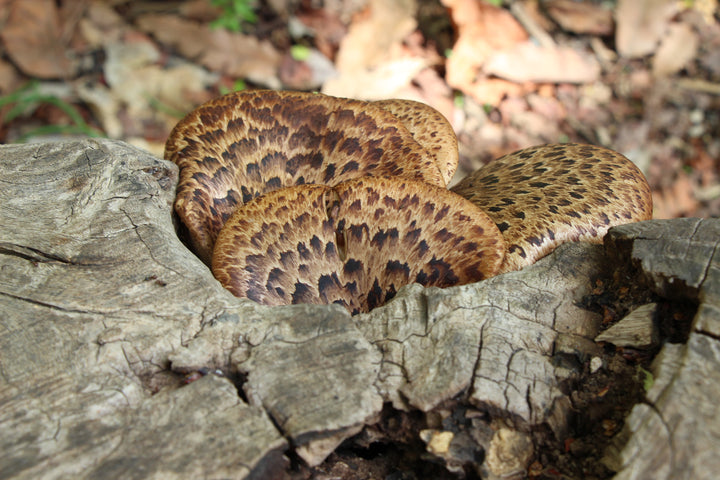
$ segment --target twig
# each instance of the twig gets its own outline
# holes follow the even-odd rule
[[[715,83],[707,81],[702,79],[686,78],[682,78],[677,81],[677,85],[681,88],[707,93],[718,95],[720,95],[720,83]]]
[[[510,11],[529,33],[542,47],[548,48],[552,48],[556,47],[556,43],[552,38],[532,17],[527,11],[524,5],[524,2],[513,2],[510,6]]]

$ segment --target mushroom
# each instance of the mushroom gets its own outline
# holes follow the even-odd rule
[[[434,156],[437,165],[443,177],[445,185],[449,184],[458,166],[459,155],[456,136],[453,128],[447,120],[440,112],[424,103],[409,100],[393,99],[373,101],[372,103],[388,111],[397,117],[410,132],[415,140]]]
[[[232,93],[201,105],[177,124],[166,142],[165,157],[180,166],[180,177],[175,204],[175,209],[188,230],[193,247],[200,258],[209,264],[215,239],[225,222],[238,206],[261,194],[284,187],[303,184],[320,184],[335,185],[343,181],[370,175],[407,177],[444,187],[457,166],[457,145],[452,129],[443,116],[433,109],[416,102],[366,102],[310,93],[257,90]],[[419,115],[438,123],[422,125]]]
[[[212,273],[231,293],[269,305],[300,303],[339,303],[354,313],[368,311],[392,298],[401,286],[415,282],[428,286],[446,287],[478,281],[496,274],[502,262],[506,247],[502,236],[492,220],[475,205],[444,188],[415,180],[396,177],[365,177],[341,183],[333,187],[322,185],[299,185],[269,192],[239,207],[226,223],[217,239],[212,260]]]
[[[509,247],[500,272],[517,270],[548,254],[561,243],[571,241],[587,241],[599,243],[609,228],[617,225],[652,219],[652,202],[651,191],[643,174],[632,162],[617,152],[597,146],[572,144],[552,144],[524,149],[499,158],[473,173],[450,189],[468,199],[488,214],[496,223]]]
[[[442,287],[472,282],[534,263],[563,242],[583,240],[599,242],[611,226],[652,218],[652,200],[647,182],[636,166],[617,152],[589,145],[559,144],[534,147],[509,154],[476,171],[450,190],[444,189],[458,162],[457,141],[451,126],[439,112],[421,103],[402,100],[367,102],[307,93],[259,90],[233,93],[199,106],[177,125],[167,141],[165,157],[180,165],[180,179],[175,207],[189,232],[196,251],[230,292],[267,304],[308,303],[340,303],[354,312],[367,311],[393,297],[399,287],[412,282]]]

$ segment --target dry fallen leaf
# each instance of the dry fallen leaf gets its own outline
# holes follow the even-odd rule
[[[106,134],[111,138],[122,138],[124,133],[122,123],[118,117],[118,112],[120,108],[119,100],[113,96],[109,88],[99,83],[87,83],[79,82],[76,88],[78,96],[90,109]]]
[[[694,184],[685,172],[680,171],[676,180],[673,184],[659,191],[653,191],[653,208],[654,206],[653,218],[660,219],[676,218],[695,215],[699,206],[699,201],[693,196]]]
[[[370,0],[369,15],[359,18],[350,25],[347,35],[342,39],[336,60],[336,67],[341,73],[368,70],[388,61],[393,47],[401,43],[403,39],[415,30],[417,23],[415,19],[416,9],[412,2],[387,2],[383,0]]]
[[[454,125],[455,119],[455,108],[453,95],[453,91],[435,69],[431,68],[425,68],[414,77],[412,84],[408,85],[404,91],[399,92],[399,98],[405,98],[423,102],[432,106],[441,113]]]
[[[188,19],[201,22],[209,22],[214,20],[223,13],[223,9],[213,4],[219,2],[213,2],[206,0],[186,0],[181,2],[178,8],[181,16]]]
[[[702,67],[708,69],[713,75],[720,76],[720,50],[711,50],[706,52],[702,52],[699,58]]]
[[[573,0],[550,0],[543,2],[543,7],[551,18],[561,26],[564,30],[580,34],[605,35],[612,33],[614,27],[612,10],[591,2],[580,2]]]
[[[187,58],[197,61],[208,69],[238,78],[247,78],[253,82],[271,88],[281,88],[281,83],[278,78],[278,70],[281,60],[281,54],[267,41],[221,29],[213,30],[206,24],[201,24],[169,15],[148,14],[138,18],[137,23],[140,29],[152,35],[161,42],[176,49]]]
[[[6,94],[16,89],[21,83],[21,77],[13,65],[1,59],[0,60],[0,94]]]
[[[121,16],[109,5],[98,2],[93,2],[88,7],[85,13],[85,17],[79,20],[78,28],[82,36],[84,41],[88,46],[96,48],[103,47],[108,44],[119,42],[129,27]]]
[[[315,47],[328,58],[334,58],[340,43],[347,33],[347,27],[336,14],[332,13],[328,8],[323,8],[319,9],[298,11],[296,17],[303,27],[309,29],[315,41]]]
[[[284,86],[289,89],[302,90],[318,90],[330,79],[338,75],[333,62],[317,49],[306,49],[305,58],[298,60],[289,52],[284,55],[279,70],[279,76]]]
[[[338,76],[328,79],[322,88],[322,92],[330,95],[370,99],[381,99],[391,97],[404,97],[414,78],[433,62],[423,50],[412,47],[412,35],[418,25],[415,19],[417,5],[412,1],[387,2],[382,0],[371,0],[365,14],[356,18],[350,25],[347,35],[342,39],[336,60]]]
[[[409,85],[415,76],[427,66],[427,60],[417,57],[411,57],[387,61],[373,69],[342,73],[338,76],[327,80],[322,88],[322,92],[328,95],[345,97],[360,98],[370,100],[375,100],[397,96],[399,92]]]
[[[56,2],[52,0],[46,0],[24,1],[16,0],[9,5],[10,12],[6,23],[0,35],[4,43],[7,53],[20,70],[27,75],[39,78],[68,78],[75,74],[74,65],[67,56],[68,46],[63,36]]]
[[[619,0],[615,11],[616,21],[616,47],[619,54],[624,57],[631,58],[640,57],[652,53],[655,49],[666,30],[669,20],[677,11],[679,7],[679,2],[672,0]]]
[[[659,47],[653,58],[652,71],[655,76],[668,76],[678,72],[694,59],[697,53],[699,41],[697,35],[690,25],[683,23],[674,23],[669,25],[667,33],[663,38]]]
[[[84,90],[84,96],[98,114],[109,135],[119,136],[118,129],[126,136],[134,132],[143,132],[144,125],[159,125],[168,132],[179,119],[170,112],[186,112],[193,108],[209,86],[218,82],[218,74],[208,72],[199,65],[177,59],[170,65],[164,66],[158,64],[160,53],[151,41],[143,41],[111,43],[106,46],[106,60],[104,66],[105,78],[111,90],[107,93],[101,90]],[[122,124],[112,117],[117,115],[117,110],[120,106],[127,115],[128,120]],[[117,107],[113,112],[113,104]]]
[[[510,49],[497,52],[488,59],[484,67],[486,73],[519,83],[530,82],[569,83],[590,83],[596,81],[600,74],[600,66],[594,58],[567,47],[541,47],[529,42],[525,42]]]
[[[496,104],[506,95],[520,95],[524,90],[522,86],[500,79],[487,79],[483,71],[484,64],[494,51],[509,48],[528,39],[528,35],[522,27],[508,11],[485,3],[472,0],[443,0],[443,4],[449,8],[452,18],[458,29],[458,39],[453,48],[452,55],[448,58],[446,66],[446,79],[449,85],[471,96],[480,103]]]

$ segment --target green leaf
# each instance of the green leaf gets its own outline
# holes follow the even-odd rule
[[[220,8],[222,12],[219,17],[211,22],[210,25],[212,29],[222,28],[234,32],[240,32],[242,29],[242,22],[252,23],[256,23],[258,19],[257,15],[254,10],[255,6],[254,0],[211,0],[212,5]]]
[[[460,93],[456,93],[454,96],[453,101],[455,107],[459,109],[463,108],[465,104],[465,97],[464,95]]]
[[[642,375],[643,379],[643,389],[647,392],[651,389],[654,384],[654,378],[653,374],[649,371],[645,369],[638,365],[638,372]]]
[[[248,87],[243,79],[236,79],[233,85],[233,91],[240,91],[244,90]]]
[[[302,45],[293,45],[290,49],[290,53],[293,59],[297,61],[304,61],[308,59],[310,55],[311,51],[309,47]]]

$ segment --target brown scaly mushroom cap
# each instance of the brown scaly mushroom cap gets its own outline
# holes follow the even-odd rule
[[[223,224],[238,206],[263,193],[287,186],[312,183],[335,185],[343,181],[368,175],[387,175],[408,177],[445,187],[445,179],[454,172],[442,171],[437,164],[450,169],[452,154],[443,153],[443,159],[439,161],[414,138],[406,126],[388,108],[373,103],[302,92],[287,92],[259,90],[232,93],[201,105],[177,124],[166,142],[165,157],[180,166],[180,178],[174,207],[188,230],[197,254],[209,264],[214,242]],[[436,128],[444,136],[453,130],[448,126]],[[433,117],[443,125],[448,122],[438,113]],[[445,143],[455,149],[454,136]],[[416,107],[410,106],[407,111],[421,111]],[[426,130],[418,129],[424,139]]]
[[[443,176],[445,186],[449,183],[457,168],[459,159],[456,135],[452,127],[445,117],[437,110],[424,103],[409,100],[393,99],[388,99],[371,102],[396,116],[410,132],[415,140],[434,156],[436,162]]]
[[[213,275],[232,293],[268,305],[299,303],[340,303],[354,313],[368,311],[392,298],[401,286],[415,282],[428,286],[444,287],[478,281],[496,274],[506,249],[502,236],[491,219],[470,202],[445,189],[413,180],[398,178],[365,177],[342,183],[334,187],[319,185],[296,186],[270,192],[238,208],[218,236],[212,262]]]
[[[611,226],[652,219],[652,199],[650,189],[644,176],[632,162],[617,152],[596,146],[571,144],[553,144],[524,149],[497,159],[467,177],[450,190],[470,200],[488,214],[496,223],[509,246],[501,272],[517,270],[548,254],[559,244],[568,241],[584,241],[599,242]]]

